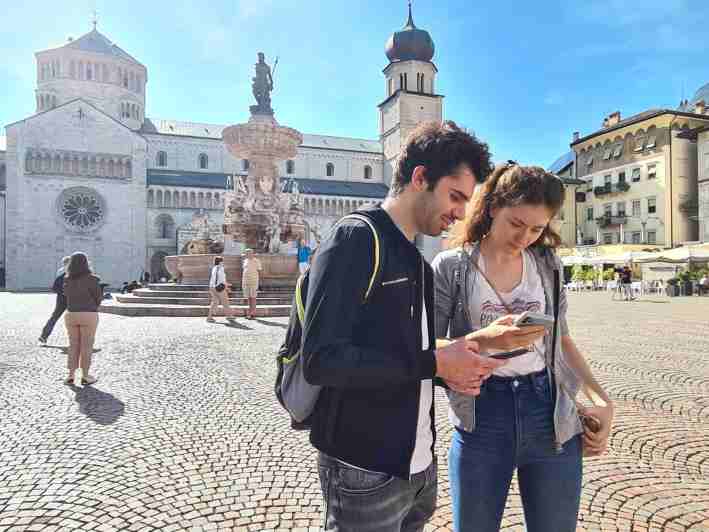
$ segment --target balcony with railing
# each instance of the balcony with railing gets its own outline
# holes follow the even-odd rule
[[[596,222],[599,228],[603,228],[622,225],[627,224],[627,217],[624,212],[617,215],[613,215],[605,214],[603,216],[596,218]]]
[[[630,189],[630,184],[626,181],[621,181],[613,184],[607,183],[604,185],[594,187],[594,194],[597,196],[601,196],[609,194],[626,192]]]

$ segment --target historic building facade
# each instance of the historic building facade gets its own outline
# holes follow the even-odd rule
[[[571,183],[574,194],[566,198],[572,201],[575,210],[570,218],[567,204],[563,212],[564,241],[565,246],[585,245],[637,244],[647,246],[674,247],[686,242],[709,239],[706,221],[709,217],[709,153],[706,132],[709,127],[709,114],[704,100],[709,97],[709,84],[699,89],[692,100],[683,101],[677,109],[651,109],[624,119],[618,111],[605,118],[600,129],[583,137],[575,132],[571,144],[572,150],[557,160],[549,169],[561,175],[575,178]]]
[[[684,137],[682,133],[709,123],[709,116],[693,112],[660,109],[646,111],[621,121],[620,113],[614,113],[605,119],[601,129],[572,143],[577,163],[577,178],[585,182],[579,190],[586,193],[586,201],[578,206],[578,229],[585,244],[648,244],[666,247],[673,247],[698,238],[696,215],[692,211],[692,205],[696,204],[698,191],[697,154],[696,144]]]
[[[95,29],[61,46],[36,53],[37,73],[36,114],[6,126],[6,147],[0,147],[0,203],[2,264],[9,289],[32,289],[49,287],[61,257],[79,249],[89,254],[96,272],[114,287],[147,271],[164,276],[164,256],[179,253],[196,217],[208,216],[210,233],[220,239],[225,191],[236,174],[245,174],[249,162],[230,156],[221,139],[223,125],[146,118],[148,68]],[[380,117],[379,139],[373,140],[306,134],[295,158],[280,164],[282,186],[288,190],[296,181],[305,207],[309,238],[315,245],[342,214],[385,198],[392,175],[392,165],[406,135],[420,120],[442,120],[442,96],[435,93],[437,69],[433,63],[434,45],[429,33],[414,26],[411,12],[404,28],[393,34],[386,45],[385,100],[378,105]],[[437,249],[437,240],[421,239],[417,242],[429,258]]]

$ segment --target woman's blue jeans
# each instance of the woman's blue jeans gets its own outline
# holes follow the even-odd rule
[[[552,390],[545,370],[539,373],[513,378],[491,377],[486,381],[476,402],[476,428],[472,433],[457,428],[453,435],[449,456],[449,475],[455,532],[495,532],[499,530],[513,473],[516,469],[528,532],[572,532],[576,530],[582,479],[582,449],[579,434],[565,444],[561,453],[555,449],[553,418],[554,403]]]

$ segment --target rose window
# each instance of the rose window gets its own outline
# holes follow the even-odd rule
[[[57,205],[59,213],[64,223],[69,229],[80,232],[88,232],[98,227],[103,221],[105,210],[104,203],[101,197],[94,191],[90,189],[82,187],[75,187],[64,191],[60,197]]]

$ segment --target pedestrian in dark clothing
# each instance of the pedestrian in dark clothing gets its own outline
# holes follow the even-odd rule
[[[39,343],[42,345],[46,345],[48,337],[50,336],[56,323],[65,311],[66,309],[66,299],[64,293],[64,279],[65,275],[64,271],[70,260],[70,257],[66,256],[62,260],[63,265],[53,283],[52,289],[56,294],[55,307],[53,312],[49,319],[46,323],[39,337]]]

